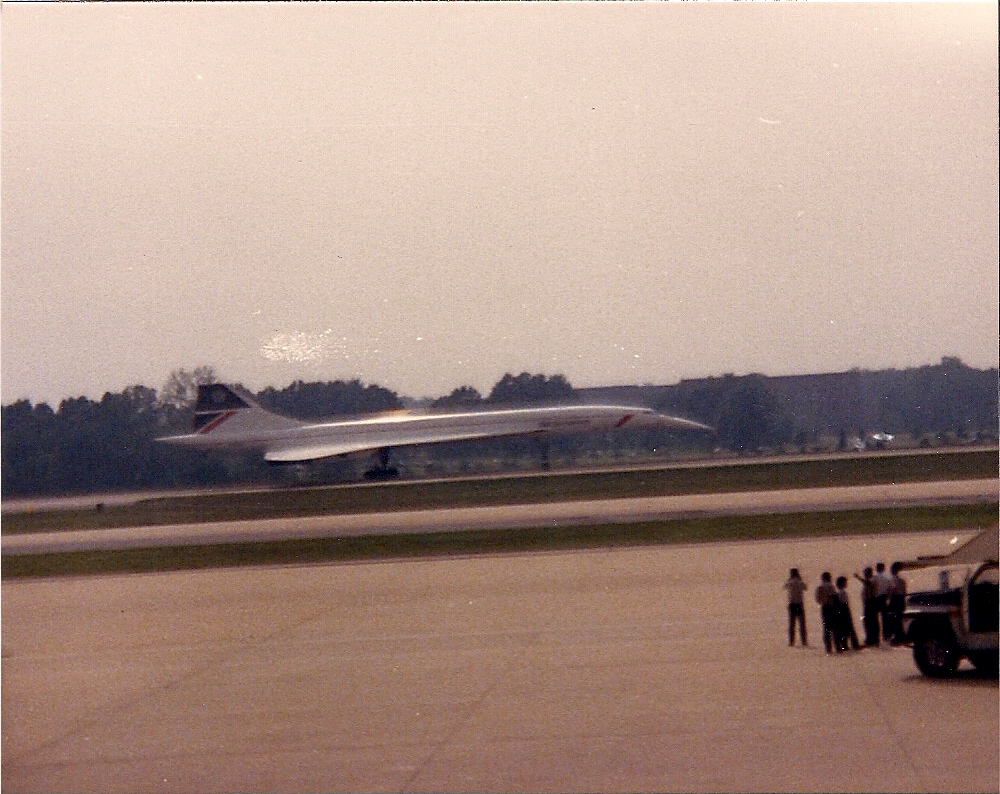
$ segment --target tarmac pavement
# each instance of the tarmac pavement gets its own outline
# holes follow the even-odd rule
[[[818,607],[807,604],[811,648],[788,648],[783,583],[790,566],[799,566],[812,590],[822,570],[848,574],[872,562],[945,552],[967,535],[923,533],[816,540],[746,542],[484,557],[4,581],[2,589],[2,791],[26,791],[998,791],[998,683],[963,670],[954,681],[930,681],[917,674],[908,649],[885,649],[829,656],[821,650]],[[856,622],[861,625],[855,584],[851,586]]]

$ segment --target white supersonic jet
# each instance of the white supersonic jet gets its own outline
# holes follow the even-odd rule
[[[663,415],[650,408],[600,405],[578,405],[428,414],[400,411],[344,420],[307,422],[278,415],[265,410],[244,390],[220,384],[199,385],[193,434],[159,438],[162,442],[203,449],[239,448],[259,450],[270,463],[299,463],[323,458],[369,452],[378,454],[381,466],[368,472],[369,476],[393,476],[396,470],[389,468],[389,451],[396,447],[512,436],[586,432],[604,432],[626,428],[667,428],[711,430],[708,426],[690,420]]]

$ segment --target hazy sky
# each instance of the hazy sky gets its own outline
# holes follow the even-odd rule
[[[486,392],[506,372],[564,373],[575,386],[656,383],[727,373],[783,374],[930,364],[949,354],[982,368],[998,360],[998,167],[997,6],[987,3],[345,4],[2,4],[2,401],[100,395],[138,383],[159,388],[173,368],[212,364],[220,376],[256,388],[304,380],[362,379],[411,396],[438,396],[466,383]]]

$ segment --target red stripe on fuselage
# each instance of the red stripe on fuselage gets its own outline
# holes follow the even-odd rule
[[[616,428],[620,428],[633,418],[634,414],[630,413],[625,415],[613,426]]]
[[[198,430],[196,434],[206,434],[211,432],[238,412],[234,410],[230,410],[221,413],[215,418]]]

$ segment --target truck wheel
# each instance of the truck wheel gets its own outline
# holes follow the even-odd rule
[[[953,675],[958,667],[959,657],[958,650],[953,640],[939,632],[931,630],[920,633],[914,640],[913,649],[914,660],[916,665],[924,675],[937,678],[947,677]]]

